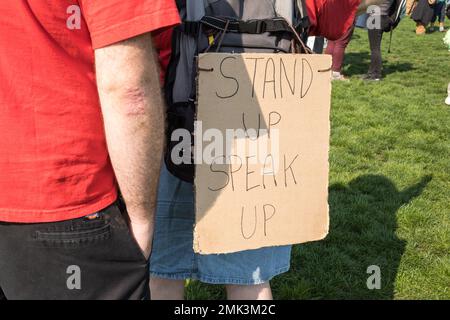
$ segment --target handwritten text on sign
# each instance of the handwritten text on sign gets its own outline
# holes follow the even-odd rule
[[[209,150],[212,161],[197,163],[195,184],[196,198],[196,222],[194,238],[194,250],[204,254],[233,252],[270,246],[300,243],[322,239],[328,233],[328,158],[330,127],[329,117],[331,92],[330,73],[331,57],[324,55],[257,54],[228,54],[210,53],[199,56],[198,101],[197,120],[203,132],[218,132],[211,136],[210,145],[202,145],[203,150]]]

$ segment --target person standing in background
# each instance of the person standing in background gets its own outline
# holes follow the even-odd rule
[[[379,10],[370,14],[372,19],[380,21],[379,25],[368,27],[368,35],[371,53],[371,60],[369,68],[367,74],[363,76],[363,80],[368,81],[380,81],[382,78],[382,56],[381,49],[382,39],[384,31],[389,29],[390,20],[388,16],[390,10],[395,0],[384,0],[379,6]]]
[[[435,31],[435,24],[437,20],[439,23],[439,31],[441,32],[445,32],[445,27],[444,22],[445,24],[446,10],[446,5],[447,1],[445,0],[437,0],[437,1],[434,8],[434,14],[431,23],[431,31]]]
[[[337,40],[333,41],[328,41],[328,45],[324,54],[328,54],[332,56],[332,80],[338,80],[345,81],[347,80],[342,73],[342,69],[345,55],[345,51],[352,37],[355,27],[354,23],[344,34],[342,37]]]
[[[436,0],[418,0],[414,7],[412,12],[411,17],[416,23],[416,35],[422,35],[426,34],[426,28],[432,20],[434,13],[434,7],[436,3]]]

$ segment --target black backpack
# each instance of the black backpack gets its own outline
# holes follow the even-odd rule
[[[388,16],[389,22],[385,30],[382,31],[386,32],[390,32],[390,39],[389,43],[388,52],[389,54],[391,52],[391,48],[393,33],[394,29],[398,26],[402,19],[406,16],[406,12],[407,0],[394,0],[389,10],[389,12]]]
[[[184,139],[180,136],[175,136],[178,128],[191,133],[190,141],[194,141],[194,124],[196,117],[196,83],[197,67],[196,58],[200,53],[209,52],[220,52],[237,53],[250,52],[279,53],[304,52],[309,50],[305,46],[309,25],[309,21],[305,5],[303,0],[292,0],[292,24],[277,13],[275,0],[197,0],[197,7],[188,0],[176,0],[183,23],[174,29],[172,41],[172,55],[166,75],[164,91],[167,105],[167,143],[165,157],[165,162],[168,170],[174,175],[187,182],[193,183],[195,173],[194,168],[192,151],[193,143],[190,149],[184,149],[179,143]],[[198,1],[204,4],[204,10],[196,20],[188,19],[189,13],[192,17],[192,7],[198,8]],[[173,154],[178,159],[186,159],[182,161],[174,161]]]
[[[394,30],[399,24],[403,17],[405,17],[406,13],[407,0],[394,0],[389,10],[388,19],[389,19],[389,23],[388,30],[384,30],[387,32],[390,32]]]

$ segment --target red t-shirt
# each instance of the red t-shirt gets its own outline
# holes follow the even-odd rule
[[[164,83],[166,71],[170,62],[171,54],[172,39],[173,29],[172,27],[168,27],[153,33],[153,38],[156,51],[157,49],[161,69],[160,76],[161,85],[165,84]]]
[[[306,0],[306,5],[311,23],[310,35],[315,36],[321,36],[331,40],[336,40],[342,37],[342,35],[353,25],[357,10],[362,0]]]
[[[15,222],[51,222],[81,217],[105,208],[116,200],[117,189],[114,175],[108,155],[94,72],[94,50],[141,34],[176,24],[180,21],[174,0],[12,0],[2,1],[0,22],[0,221]]]

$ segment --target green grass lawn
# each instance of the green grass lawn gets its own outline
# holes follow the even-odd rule
[[[291,271],[272,281],[275,299],[450,299],[450,108],[444,104],[447,86],[450,81],[450,54],[442,44],[443,34],[438,32],[419,37],[414,34],[414,24],[406,17],[394,34],[392,52],[387,55],[388,33],[383,44],[385,80],[380,83],[365,83],[358,78],[367,71],[370,56],[366,31],[357,30],[348,50],[344,73],[352,79],[349,83],[337,83],[333,84],[330,192],[329,198],[331,221],[330,234],[324,241],[294,246]],[[187,284],[188,299],[214,299],[225,298],[224,288],[217,286],[209,286],[194,281]],[[372,265],[381,267],[381,290],[367,290],[367,268]]]

